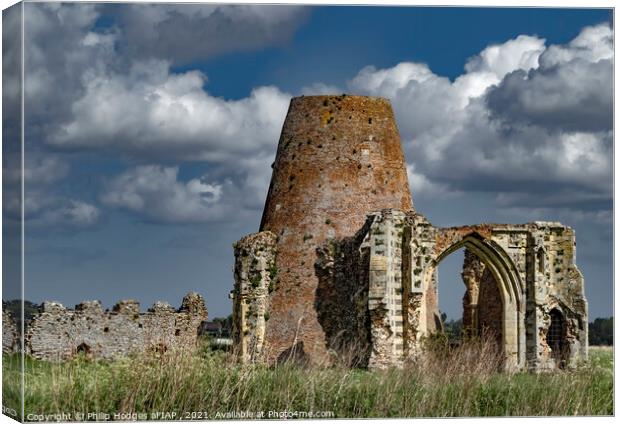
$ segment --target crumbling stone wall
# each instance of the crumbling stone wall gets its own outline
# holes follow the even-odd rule
[[[10,312],[3,309],[2,314],[2,347],[3,353],[11,353],[15,352],[19,350],[20,340],[19,332]]]
[[[423,347],[421,342],[424,336],[437,330],[437,266],[443,258],[463,247],[467,248],[463,276],[468,289],[465,305],[469,314],[465,322],[479,334],[488,329],[494,334],[504,356],[504,368],[542,370],[573,365],[587,354],[587,303],[584,296],[583,279],[575,264],[574,249],[574,232],[569,228],[556,223],[539,222],[521,225],[491,224],[446,228],[435,228],[419,213],[387,209],[369,214],[366,222],[354,238],[333,240],[316,249],[319,260],[315,264],[315,271],[321,282],[317,289],[315,306],[326,337],[319,340],[337,355],[343,353],[334,347],[334,340],[338,338],[368,346],[367,361],[356,361],[357,365],[379,368],[400,366],[407,361],[416,360]],[[553,349],[548,342],[552,313],[562,317],[562,341]],[[248,251],[264,252],[263,244],[251,237],[239,243]],[[303,353],[297,337],[287,355]],[[240,250],[237,254],[237,269],[243,269],[247,262]],[[250,334],[239,333],[239,343]],[[269,246],[276,245],[272,233]]]
[[[498,284],[490,271],[485,269],[480,280],[480,289],[478,311],[478,334],[488,336],[490,339],[494,339],[498,346],[501,347],[502,343],[503,312],[501,295],[499,289]]]
[[[478,315],[479,295],[482,277],[485,268],[484,263],[478,260],[477,256],[467,249],[464,256],[463,270],[461,274],[466,290],[463,299],[463,316],[462,321],[463,327],[463,331],[469,333],[474,334],[478,334]]]
[[[319,322],[325,334],[326,347],[333,363],[339,363],[344,365],[366,367],[369,360],[371,349],[369,329],[370,317],[368,306],[370,247],[367,235],[373,220],[368,218],[365,225],[353,236],[337,239],[329,239],[321,246],[317,247],[317,260],[315,264],[315,272],[319,280],[316,292],[315,308]]]
[[[385,368],[416,359],[422,348],[422,338],[442,326],[439,318],[437,268],[442,259],[463,246],[470,252],[464,270],[468,291],[466,301],[466,323],[479,331],[485,327],[496,329],[506,369],[547,369],[562,363],[569,366],[587,355],[587,310],[582,277],[575,263],[574,230],[558,223],[536,222],[522,225],[486,224],[445,228],[435,227],[422,215],[414,211],[400,141],[388,100],[346,95],[301,97],[292,100],[280,139],[259,233],[243,239],[235,245],[235,307],[236,343],[243,359],[273,362],[282,357],[298,356],[311,363],[331,363],[334,355],[343,356],[341,346],[361,345],[358,363],[374,368]],[[552,313],[562,338],[567,352],[559,355],[548,344]],[[254,268],[253,263],[268,263],[273,256],[277,265],[278,284],[271,294],[262,282],[271,281],[262,265]],[[260,319],[265,310],[270,319]],[[261,283],[252,288],[251,279]]]
[[[234,270],[235,284],[232,295],[233,301],[233,339],[244,362],[251,362],[262,360],[268,350],[265,346],[265,338],[266,324],[270,318],[269,308],[272,295],[278,287],[278,270],[276,262],[276,235],[268,231],[264,231],[244,237],[234,245],[235,257],[235,266]]]
[[[403,292],[409,291],[409,297],[422,293],[422,297],[411,304],[402,314],[405,324],[402,338],[403,354],[397,349],[374,349],[386,345],[386,340],[397,347],[401,341],[393,339],[398,327],[391,327],[391,332],[385,333],[386,322],[397,322],[399,310],[386,308],[382,321],[371,320],[371,334],[380,336],[371,340],[376,357],[370,362],[370,366],[382,367],[400,365],[409,353],[421,350],[419,341],[423,335],[434,331],[431,315],[439,311],[423,308],[435,308],[436,299],[425,299],[429,292],[434,293],[437,266],[442,259],[462,247],[467,248],[463,276],[468,289],[465,300],[466,324],[480,332],[484,327],[494,330],[504,356],[504,366],[508,369],[528,368],[538,370],[557,367],[558,363],[570,366],[587,355],[587,304],[584,294],[583,279],[575,264],[573,230],[558,223],[537,222],[523,225],[491,224],[446,228],[434,228],[419,214],[385,210],[371,215],[385,227],[405,225],[403,233],[411,232],[411,238],[395,239],[390,244],[406,243],[410,245],[388,250],[390,258],[382,259],[387,263],[402,261],[404,251],[411,250],[411,285],[402,286]],[[561,357],[547,346],[546,338],[551,322],[550,315],[552,310],[560,311],[565,320],[564,333],[566,350]],[[527,254],[539,250],[532,240],[541,240],[546,254],[546,263],[554,266],[553,272],[548,272],[548,265],[541,268]],[[526,315],[527,305],[532,303],[535,313]],[[536,323],[536,332],[526,332],[526,328]],[[426,321],[418,318],[420,313],[427,316]],[[386,282],[381,286],[384,291],[389,287]],[[533,290],[525,290],[529,284]]]
[[[587,358],[588,340],[587,302],[585,298],[583,276],[575,264],[576,244],[574,231],[556,222],[535,222],[529,237],[528,261],[529,279],[528,283],[532,294],[528,299],[528,308],[527,321],[528,335],[532,342],[528,350],[528,361],[530,369],[543,370],[553,369],[557,367],[574,366],[579,360]],[[560,313],[565,323],[564,337],[566,351],[560,356],[556,356],[546,341],[551,321],[551,314],[554,309]]]
[[[167,303],[157,302],[145,313],[140,313],[139,302],[132,300],[118,302],[111,311],[104,310],[99,301],[87,301],[76,305],[75,309],[71,310],[56,302],[43,302],[41,313],[33,318],[26,330],[25,339],[26,353],[35,358],[53,361],[69,360],[80,352],[94,359],[109,359],[148,350],[162,351],[182,349],[192,350],[197,346],[198,330],[202,322],[207,319],[207,310],[202,296],[196,293],[190,293],[183,298],[181,306],[177,311]]]

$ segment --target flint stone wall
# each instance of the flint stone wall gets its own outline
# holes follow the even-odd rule
[[[264,345],[265,341],[266,324],[269,319],[269,310],[272,294],[276,290],[278,271],[275,260],[277,238],[273,233],[266,231],[246,236],[234,245],[235,257],[235,266],[234,270],[235,284],[231,296],[233,300],[233,340],[244,362],[251,362],[260,361],[268,352]]]
[[[11,313],[8,311],[3,309],[2,314],[2,347],[3,353],[11,353],[19,351],[20,340],[19,333],[15,322],[12,317]]]
[[[167,303],[157,302],[145,313],[140,313],[139,302],[132,300],[118,302],[111,311],[104,310],[99,301],[88,301],[77,304],[74,310],[68,309],[58,302],[43,302],[41,313],[34,317],[26,330],[25,341],[26,353],[35,358],[52,361],[61,361],[70,359],[82,352],[88,357],[96,359],[110,359],[148,350],[163,352],[169,350],[191,350],[196,348],[198,333],[201,323],[207,319],[207,312],[202,295],[190,293],[183,298],[181,306],[177,311]]]

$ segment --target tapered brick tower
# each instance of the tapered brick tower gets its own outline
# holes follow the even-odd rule
[[[292,99],[280,138],[271,181],[261,223],[261,231],[271,231],[278,236],[277,247],[278,289],[272,297],[266,331],[266,343],[270,349],[268,355],[271,361],[294,346],[303,349],[303,355],[313,362],[319,362],[326,358],[325,334],[317,318],[316,301],[317,278],[314,265],[317,259],[316,248],[328,239],[352,236],[364,224],[367,213],[387,208],[410,211],[414,209],[398,130],[389,101],[382,98],[343,95],[299,97]]]

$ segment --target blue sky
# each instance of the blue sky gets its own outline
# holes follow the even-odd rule
[[[612,39],[610,10],[509,9],[389,7],[335,7],[78,4],[27,3],[26,8],[26,247],[26,298],[38,302],[50,298],[71,306],[85,299],[101,299],[107,308],[121,298],[136,298],[145,310],[158,298],[176,305],[189,289],[204,294],[211,317],[227,315],[232,307],[226,295],[232,287],[232,242],[258,228],[280,129],[291,96],[329,92],[385,96],[392,100],[401,133],[416,208],[438,226],[486,222],[562,221],[578,231],[578,264],[585,274],[591,318],[612,315]],[[440,305],[452,318],[459,315],[463,288],[458,254],[447,258],[440,268]]]
[[[611,13],[601,10],[520,8],[488,8],[358,7],[331,6],[314,9],[309,20],[293,36],[292,42],[283,48],[272,48],[243,55],[226,55],[207,62],[197,62],[192,65],[204,70],[217,84],[207,84],[207,89],[214,95],[236,98],[246,97],[254,86],[274,84],[287,91],[296,92],[300,87],[319,81],[331,84],[339,84],[355,75],[362,68],[370,64],[380,68],[389,67],[404,61],[425,62],[437,74],[453,79],[462,73],[466,60],[491,44],[501,43],[522,34],[539,35],[551,43],[564,43],[574,38],[583,26],[610,21]],[[254,67],[253,75],[247,75],[246,66]]]

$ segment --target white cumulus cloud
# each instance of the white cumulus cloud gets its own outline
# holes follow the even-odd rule
[[[256,154],[266,147],[274,148],[276,144],[291,96],[274,87],[261,87],[254,89],[249,97],[238,100],[229,100],[209,95],[203,88],[205,76],[196,70],[178,74],[171,73],[168,63],[161,61],[135,62],[128,74],[92,72],[84,76],[85,94],[73,104],[71,119],[59,127],[49,141],[56,147],[88,149],[112,149],[138,157],[165,158],[171,160],[202,161],[208,160],[218,162],[233,160],[239,155]]]
[[[166,167],[158,165],[142,165],[128,170],[109,181],[101,197],[103,203],[112,207],[128,210],[143,216],[154,222],[179,223],[200,222],[221,219],[229,210],[220,201],[227,189],[231,184],[230,180],[223,183],[208,182],[205,177],[197,178],[184,182],[178,179],[178,167]]]
[[[607,24],[585,28],[570,44],[559,46],[546,46],[544,39],[522,35],[504,43],[487,47],[467,62],[464,73],[453,81],[435,74],[426,64],[405,62],[388,69],[363,68],[349,83],[349,87],[360,93],[387,97],[392,101],[411,170],[415,170],[411,184],[420,191],[432,193],[440,187],[445,191],[484,191],[497,193],[502,204],[530,202],[524,193],[529,193],[541,206],[547,202],[567,207],[582,208],[609,207],[611,197],[612,141],[612,30]],[[588,202],[594,193],[599,202]]]

